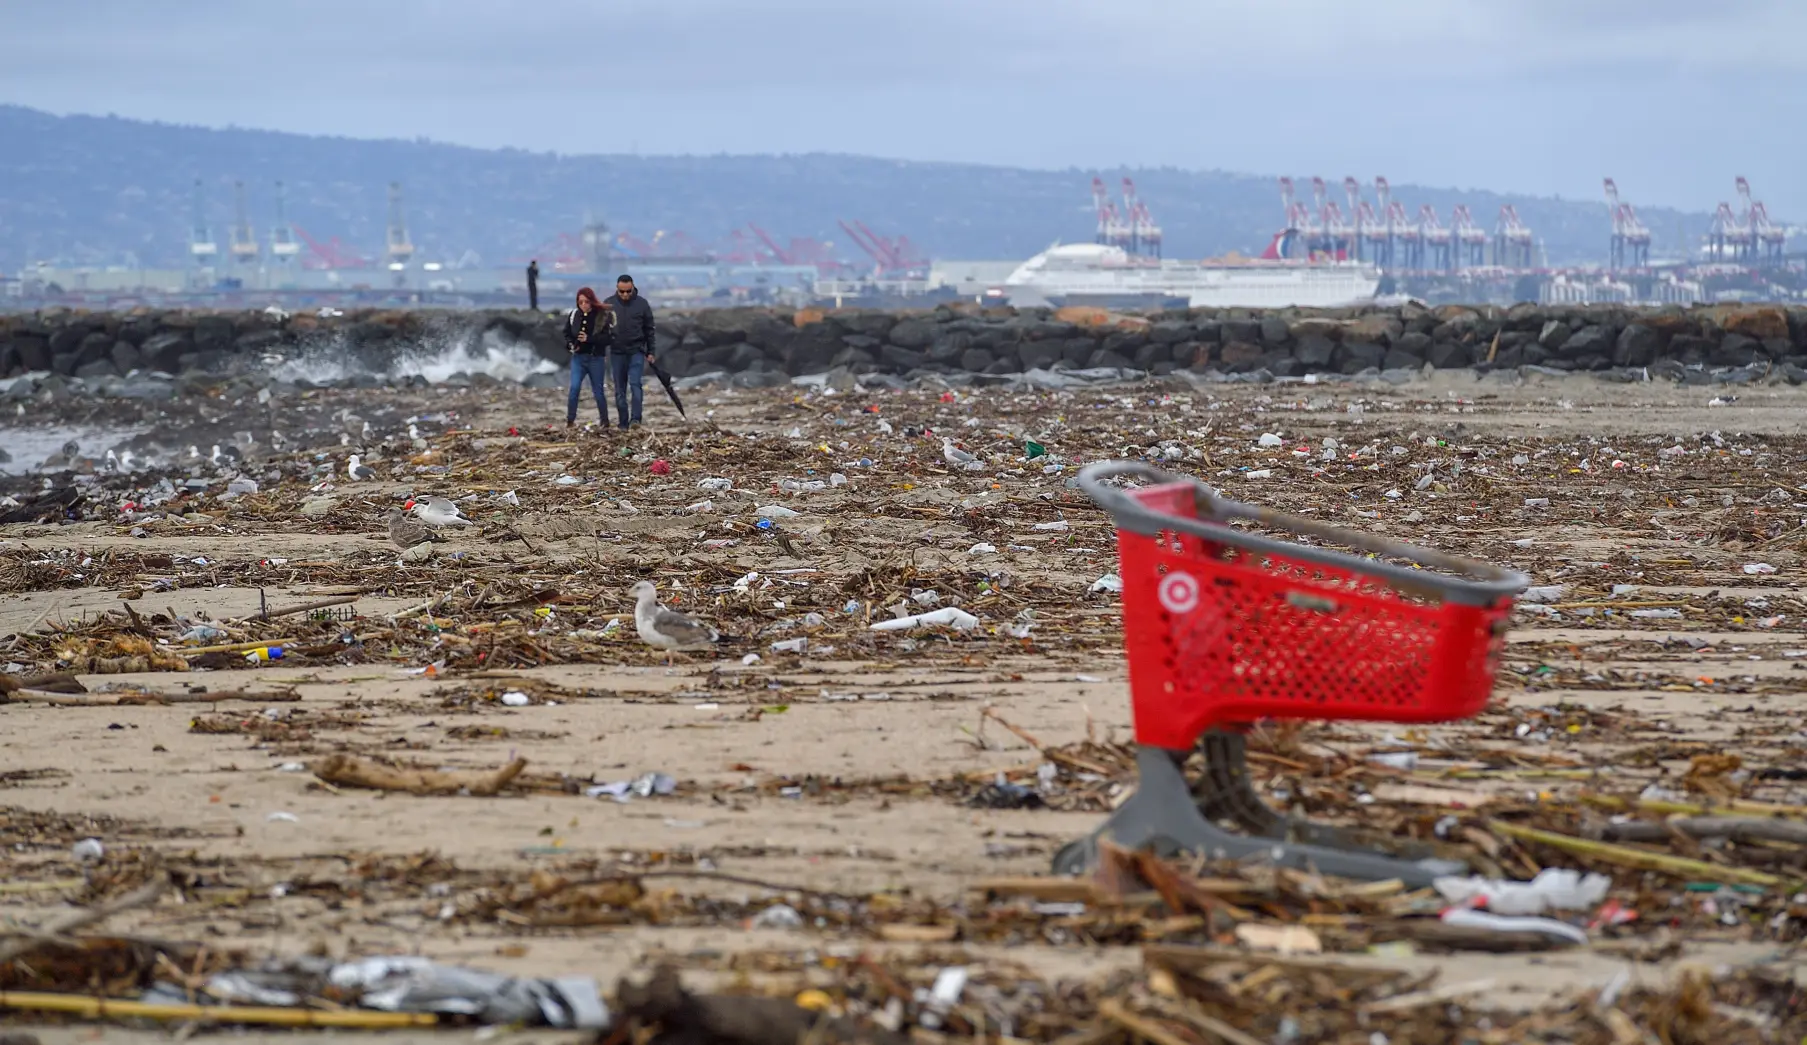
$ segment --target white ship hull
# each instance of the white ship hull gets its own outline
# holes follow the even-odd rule
[[[1380,283],[1380,271],[1372,265],[1350,262],[1253,261],[1244,263],[1208,263],[1136,258],[1116,247],[1087,244],[1057,246],[1029,260],[1012,273],[999,290],[1013,303],[1022,305],[1102,302],[1123,300],[1156,302],[1183,301],[1190,307],[1341,307],[1373,299]]]

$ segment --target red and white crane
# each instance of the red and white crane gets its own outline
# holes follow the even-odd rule
[[[1422,204],[1419,213],[1419,224],[1422,240],[1422,249],[1429,257],[1429,266],[1434,269],[1449,270],[1455,268],[1454,238],[1451,230],[1443,226],[1433,206],[1429,204]]]
[[[1094,176],[1092,180],[1092,194],[1097,224],[1094,243],[1107,244],[1111,243],[1111,228],[1114,210],[1108,196],[1108,191],[1101,177]]]
[[[1422,233],[1420,227],[1409,219],[1404,204],[1397,200],[1391,200],[1388,205],[1385,220],[1389,230],[1404,256],[1402,267],[1409,269],[1421,269],[1423,265],[1423,250]],[[1393,258],[1389,252],[1389,262]]]
[[[1376,176],[1374,180],[1376,192],[1378,216],[1377,223],[1379,236],[1370,236],[1369,241],[1376,246],[1375,262],[1383,266],[1391,266],[1395,261],[1397,241],[1407,234],[1408,221],[1403,206],[1391,198],[1390,182],[1383,176]],[[1415,248],[1415,242],[1407,246],[1408,256]],[[1410,237],[1415,241],[1417,235],[1413,232]]]
[[[1360,184],[1353,176],[1345,177],[1343,184],[1349,208],[1349,219],[1353,222],[1350,238],[1352,248],[1351,255],[1359,260],[1362,256],[1363,217],[1362,210],[1362,201],[1360,195]]]
[[[1622,201],[1615,182],[1612,178],[1604,178],[1604,187],[1611,227],[1609,246],[1609,266],[1615,270],[1624,267],[1640,268],[1648,266],[1651,234],[1638,217],[1632,204]]]
[[[1283,207],[1284,231],[1295,234],[1305,242],[1308,255],[1318,249],[1317,232],[1308,207],[1296,197],[1293,179],[1289,177],[1279,178]]]
[[[1737,176],[1736,187],[1745,210],[1741,221],[1747,231],[1751,257],[1766,263],[1780,263],[1786,248],[1786,231],[1773,223],[1769,217],[1766,206],[1763,202],[1753,200],[1749,183],[1745,177]]]
[[[859,247],[875,261],[874,277],[881,279],[904,279],[926,275],[929,263],[904,235],[893,240],[877,235],[861,222],[855,221],[851,225],[843,219],[839,225]]]
[[[1495,232],[1495,263],[1506,268],[1528,269],[1533,268],[1534,239],[1530,229],[1522,222],[1513,204],[1508,203],[1501,206]]]
[[[1487,232],[1475,223],[1467,204],[1458,204],[1453,208],[1452,221],[1454,233],[1460,248],[1459,264],[1466,264],[1472,267],[1485,266],[1485,251],[1488,240]]]

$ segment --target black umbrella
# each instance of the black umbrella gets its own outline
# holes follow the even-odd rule
[[[661,384],[681,416],[687,420],[687,416],[681,399],[673,388],[671,375],[655,363],[649,361],[648,365]]]

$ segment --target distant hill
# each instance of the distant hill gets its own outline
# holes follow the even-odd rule
[[[836,218],[860,219],[885,236],[905,235],[936,257],[1011,258],[1027,256],[1054,241],[1090,239],[1089,171],[1047,171],[824,154],[768,156],[567,155],[467,148],[419,140],[360,140],[237,129],[208,129],[105,117],[61,116],[0,104],[0,273],[40,259],[65,264],[182,265],[195,177],[206,184],[207,218],[224,250],[235,179],[246,182],[254,228],[266,240],[277,179],[288,185],[288,218],[322,241],[332,236],[372,257],[383,245],[387,183],[405,184],[407,221],[420,259],[453,261],[473,251],[485,266],[513,263],[595,213],[617,231],[683,230],[707,243],[755,221],[783,242],[794,235],[833,240],[851,260],[862,257],[836,225]],[[1164,228],[1170,257],[1260,251],[1279,224],[1280,202],[1273,177],[1164,168],[1102,172],[1111,183],[1129,172]],[[1514,203],[1555,264],[1605,260],[1607,223],[1604,202],[1557,200],[1401,185],[1394,190],[1415,219],[1419,204],[1432,203],[1446,222],[1452,205],[1463,201],[1490,233],[1502,202]],[[1705,232],[1710,216],[1655,210],[1643,213],[1660,253],[1674,248],[1678,228],[1691,239]]]

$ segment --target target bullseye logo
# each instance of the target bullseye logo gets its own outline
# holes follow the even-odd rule
[[[1198,606],[1200,595],[1199,584],[1193,576],[1184,572],[1175,572],[1167,575],[1160,582],[1158,588],[1158,597],[1161,604],[1168,612],[1175,614],[1188,613]]]

